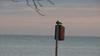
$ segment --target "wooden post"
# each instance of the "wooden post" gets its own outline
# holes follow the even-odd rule
[[[59,31],[59,25],[57,25],[56,31],[57,29],[56,37],[55,48],[55,56],[58,56],[58,43]]]
[[[65,32],[64,28],[65,29],[63,25],[62,27],[62,23],[58,21],[57,20],[55,27],[55,41],[56,39],[55,44],[55,56],[58,56],[58,41],[63,41],[64,39],[64,30]]]
[[[55,56],[58,56],[58,40],[56,38],[55,49]]]

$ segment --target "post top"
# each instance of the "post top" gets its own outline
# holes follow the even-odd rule
[[[62,24],[58,19],[56,23],[57,25]]]

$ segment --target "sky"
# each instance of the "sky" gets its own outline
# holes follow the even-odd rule
[[[65,27],[65,35],[68,36],[100,36],[100,0],[52,0],[55,4],[56,5],[52,5],[45,0],[42,1],[41,3],[42,3],[44,7],[40,7],[42,13],[46,15],[45,16],[41,16],[35,12],[34,8],[32,8],[28,7],[25,3],[25,0],[21,0],[22,1],[20,2],[16,2],[16,3],[9,0],[0,0],[0,35],[7,35],[5,34],[10,35],[8,34],[13,35],[54,35],[55,27],[54,29],[57,20],[61,21]],[[21,1],[19,0],[17,0],[19,1]]]

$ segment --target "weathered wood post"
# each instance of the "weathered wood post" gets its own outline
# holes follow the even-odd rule
[[[58,41],[63,41],[64,39],[65,28],[66,27],[62,26],[62,23],[58,21],[57,20],[55,27],[55,41],[56,39],[55,46],[55,56],[58,56]]]

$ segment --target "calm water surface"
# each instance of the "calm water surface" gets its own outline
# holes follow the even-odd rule
[[[55,41],[53,36],[33,36],[29,35],[31,36],[27,35],[0,35],[0,56],[54,56],[55,54]],[[80,36],[76,37],[78,36],[75,36],[71,37],[65,37],[65,40],[63,41],[59,41],[59,56],[100,56],[100,37],[82,37]]]

